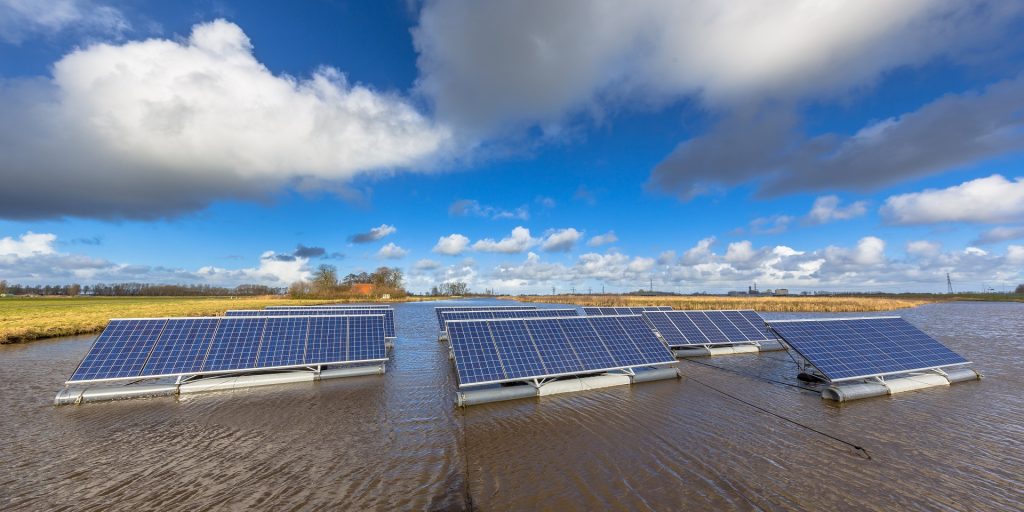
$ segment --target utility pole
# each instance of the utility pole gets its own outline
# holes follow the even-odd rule
[[[552,295],[555,295],[556,294],[556,290],[554,286],[552,288]]]
[[[605,286],[606,285],[602,284],[602,289],[601,289],[602,291],[601,292],[603,296],[605,293]]]
[[[650,280],[650,292],[653,293],[653,277],[651,277]]]
[[[947,284],[947,293],[950,294],[954,294],[953,289],[951,281],[950,274],[946,272]]]

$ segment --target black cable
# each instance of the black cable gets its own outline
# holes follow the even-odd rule
[[[707,384],[691,376],[687,378],[697,383],[725,396],[756,409],[764,413],[823,436],[853,448],[854,450],[858,452],[867,460],[873,460],[870,454],[865,448],[814,428],[768,410],[764,408]]]
[[[796,388],[807,391],[813,391],[815,390],[800,385],[768,378],[763,376],[714,365],[691,359],[683,359],[687,362],[717,369],[728,372],[777,384]]]

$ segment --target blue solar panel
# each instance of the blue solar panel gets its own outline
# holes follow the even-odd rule
[[[510,379],[527,378],[535,376],[549,374],[545,370],[538,351],[534,345],[523,322],[511,321],[494,322],[489,325],[492,337],[500,360],[505,371],[506,378]]]
[[[768,324],[786,343],[831,381],[840,381],[910,372],[969,363],[965,359],[898,316],[871,318],[786,321],[773,321]]]
[[[490,333],[488,322],[484,321],[468,321],[466,322],[450,322],[447,327],[455,358],[457,371],[461,385],[470,385],[491,382],[499,382],[507,380]]]
[[[348,321],[348,360],[369,360],[386,358],[386,345],[380,342],[385,336],[385,323],[381,321],[379,317],[367,316],[349,316]]]
[[[394,310],[388,309],[361,309],[349,308],[341,309],[325,308],[283,309],[254,310],[228,310],[224,316],[233,317],[245,316],[251,317],[294,316],[337,315],[351,316],[356,315],[385,315],[385,335],[389,338],[396,338],[396,333],[394,317]]]
[[[593,368],[612,368],[618,366],[618,364],[605,344],[600,337],[589,319],[581,318],[569,318],[556,322],[562,329],[569,342],[574,348],[579,359],[584,369]]]
[[[221,321],[202,367],[202,372],[212,372],[242,368],[254,368],[259,350],[266,319],[256,319],[242,318],[230,319],[226,318]]]
[[[750,343],[773,340],[774,336],[767,332],[763,321],[756,312],[746,311],[683,311],[645,312],[643,315],[648,324],[657,331],[669,346],[674,347],[694,345],[704,345]]]
[[[591,324],[609,350],[617,366],[625,367],[645,364],[646,360],[640,353],[630,337],[619,322],[618,317],[608,316],[599,316],[591,319]]]
[[[748,311],[723,311],[723,313],[739,330],[749,341],[767,341],[775,338],[767,330],[764,321],[756,312],[747,310]]]
[[[524,323],[537,348],[541,358],[544,362],[546,371],[552,374],[576,373],[584,370],[584,366],[580,361],[575,349],[569,339],[556,321],[543,320]]]
[[[273,306],[267,306],[265,310],[291,309],[295,310],[310,309],[391,309],[390,305],[357,304],[340,305],[338,304],[330,304],[328,305],[317,305],[297,306],[293,305]]]
[[[386,360],[383,315],[357,315],[353,316],[300,316],[181,318],[159,319],[127,319],[113,320],[98,338],[68,382],[78,382],[226,373],[273,367],[297,367]]]
[[[514,311],[537,310],[537,306],[450,306],[434,307],[438,322],[439,328],[443,331],[445,328],[444,321],[442,318],[442,313],[457,311]]]
[[[279,317],[267,318],[263,335],[263,340],[257,360],[256,366],[262,368],[299,365],[305,363],[309,317],[292,317]]]
[[[583,307],[584,314],[589,316],[628,315],[637,315],[647,311],[670,311],[674,308],[670,306],[645,306],[641,307]]]
[[[519,380],[538,379],[583,373],[596,373],[618,369],[674,363],[675,359],[639,316],[623,317],[582,317],[470,320],[453,320],[447,322],[447,330],[454,354],[460,386],[468,386]]]
[[[346,360],[347,348],[347,326],[349,317],[310,316],[309,331],[307,341],[307,363],[314,364],[318,362],[341,361]]]
[[[166,375],[197,372],[201,367],[218,324],[219,320],[211,318],[198,318],[194,319],[168,320],[164,329],[145,367],[141,373],[148,375]]]
[[[498,310],[476,311],[446,311],[438,313],[443,322],[454,320],[497,319],[557,317],[567,317],[578,316],[578,310],[574,309],[533,309],[531,310]]]
[[[643,361],[649,364],[657,363],[664,352],[665,347],[663,343],[656,338],[641,316],[621,316],[616,319],[638,350],[638,354]]]
[[[72,375],[71,380],[89,380],[105,378],[122,378],[138,374],[143,367],[166,322],[165,320],[153,321],[130,319],[112,320]]]

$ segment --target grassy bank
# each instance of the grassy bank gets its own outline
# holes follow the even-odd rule
[[[691,310],[712,309],[751,309],[764,312],[856,312],[885,311],[913,307],[937,301],[933,299],[919,298],[860,297],[798,296],[781,297],[663,296],[554,295],[556,296],[521,296],[516,299],[526,302],[559,303],[587,306],[608,306],[633,307],[660,305],[671,306],[675,309]]]
[[[40,297],[26,298],[17,297],[13,298],[0,298],[0,344],[23,342],[43,338],[100,332],[111,318],[183,316],[208,316],[221,315],[228,309],[258,309],[272,305],[298,305],[340,302],[336,300],[295,300],[272,297],[233,298],[219,297],[87,297],[72,298],[60,297]]]

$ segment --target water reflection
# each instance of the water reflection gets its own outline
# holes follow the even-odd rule
[[[132,400],[75,407],[52,407],[51,398],[88,348],[91,336],[0,347],[0,408],[5,441],[0,447],[0,507],[5,509],[218,508],[466,509],[471,505],[485,510],[613,508],[624,509],[736,508],[797,509],[1021,509],[1024,402],[1022,395],[1024,304],[963,303],[930,305],[899,313],[974,361],[985,381],[838,406],[821,400],[813,387],[796,382],[794,362],[782,352],[681,362],[685,379],[472,407],[462,411],[454,409],[455,375],[437,335],[432,303],[397,305],[398,342],[386,375],[170,398]],[[869,461],[845,442],[865,447],[872,457]]]

